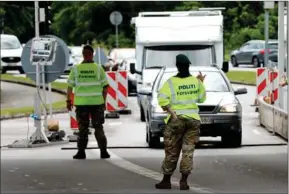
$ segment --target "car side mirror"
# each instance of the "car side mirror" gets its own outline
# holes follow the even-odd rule
[[[138,71],[135,69],[135,63],[130,63],[130,70],[131,74],[135,74],[136,73],[140,75],[143,73]]]
[[[222,70],[225,74],[226,73],[229,71],[229,62],[228,61],[224,61],[223,63]]]
[[[246,94],[247,94],[247,89],[245,88],[239,88],[235,90],[234,93],[235,95]]]
[[[146,88],[141,88],[138,92],[138,94],[142,95],[151,96],[152,95],[152,91],[150,89]]]
[[[135,64],[136,63],[130,63],[130,70],[131,74],[135,74],[136,73]]]

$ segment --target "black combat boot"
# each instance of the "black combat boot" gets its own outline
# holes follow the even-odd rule
[[[180,182],[180,190],[189,190],[190,188],[187,182],[188,174],[182,174],[182,176]]]
[[[156,184],[155,183],[155,188],[158,189],[171,189],[171,175],[164,175],[163,178],[164,179],[160,182]]]
[[[108,152],[106,151],[108,150],[103,150],[105,151],[101,151],[100,155],[101,159],[106,159],[110,158],[110,156]]]
[[[77,154],[73,156],[73,159],[86,159],[86,155],[85,150],[78,150]]]

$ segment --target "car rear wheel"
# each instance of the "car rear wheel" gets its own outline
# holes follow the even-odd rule
[[[255,68],[260,67],[260,62],[258,58],[259,57],[254,56],[252,60],[252,64],[253,64]]]
[[[233,67],[238,67],[239,65],[237,61],[237,58],[234,56],[231,57],[231,62]]]
[[[25,74],[24,70],[21,68],[19,70],[20,75],[21,74]]]
[[[6,68],[2,68],[1,72],[2,74],[6,74],[7,70]]]
[[[222,135],[222,142],[224,146],[229,147],[241,147],[242,143],[242,131],[230,131],[226,132],[226,133]]]

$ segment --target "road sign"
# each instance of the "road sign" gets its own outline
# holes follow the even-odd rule
[[[115,24],[115,34],[116,44],[116,48],[118,48],[118,25],[121,24],[123,17],[122,19],[122,14],[120,12],[116,11],[115,11],[111,13],[110,16],[110,21],[114,26]]]
[[[120,12],[116,11],[115,11],[111,13],[110,16],[110,21],[113,25],[117,26],[120,25],[123,19],[122,14]]]
[[[275,2],[273,1],[264,1],[264,9],[274,9]]]
[[[67,46],[64,41],[57,37],[52,35],[46,35],[44,36],[40,36],[40,38],[52,38],[56,39],[57,43],[57,46],[55,59],[52,64],[53,65],[45,66],[45,84],[50,83],[54,81],[59,78],[59,77],[65,70],[69,62],[69,51]],[[22,67],[27,76],[31,79],[36,82],[36,69],[35,65],[31,64],[30,60],[31,52],[32,40],[34,39],[32,39],[28,41],[23,49],[22,55],[21,58]],[[42,84],[43,83],[42,79],[40,79],[40,83]]]

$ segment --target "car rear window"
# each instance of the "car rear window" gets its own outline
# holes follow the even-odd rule
[[[208,71],[206,72],[202,72],[203,75],[206,75],[206,77],[204,81],[204,84],[207,92],[228,92],[230,91],[228,85],[223,76],[220,72]],[[167,80],[171,77],[176,75],[178,73],[176,72],[165,72],[163,76],[159,85],[158,89],[160,89]],[[191,71],[190,73],[195,76],[199,75],[197,74],[199,73],[195,71]]]

